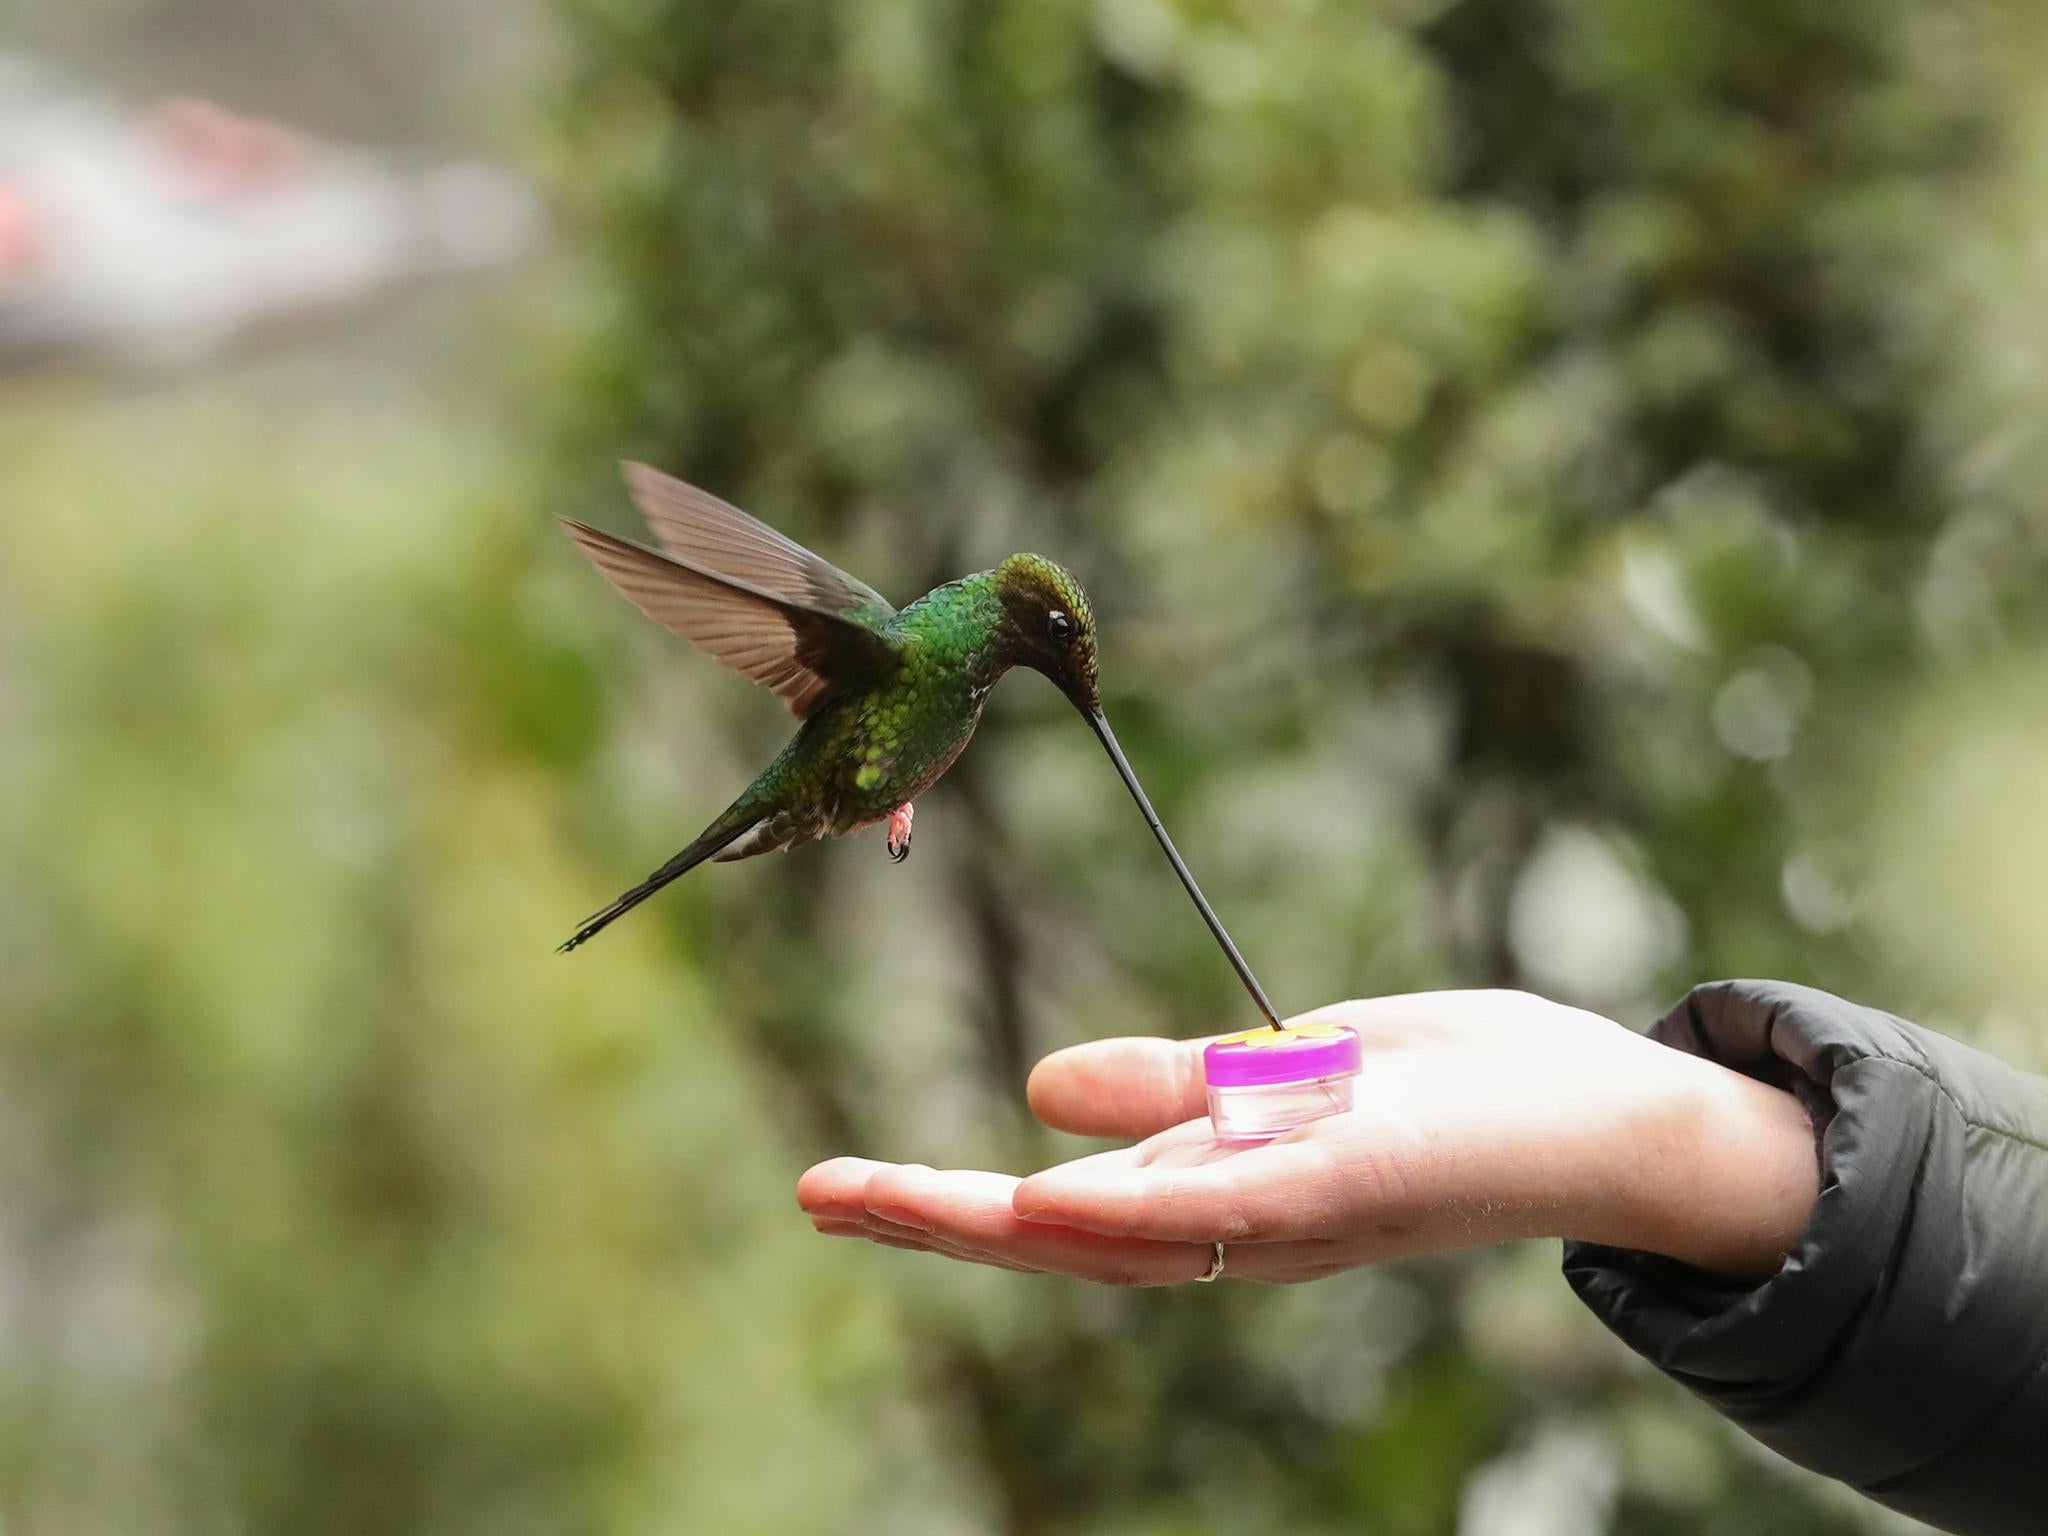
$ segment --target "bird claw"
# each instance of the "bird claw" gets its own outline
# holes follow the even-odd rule
[[[914,810],[912,804],[906,803],[890,813],[887,819],[887,849],[892,862],[900,864],[909,856]]]

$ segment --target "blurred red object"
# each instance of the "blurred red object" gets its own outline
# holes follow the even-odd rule
[[[540,206],[524,181],[488,166],[341,145],[195,97],[170,97],[140,111],[77,88],[30,61],[0,55],[0,372],[76,360],[153,373],[200,364],[254,340],[307,334],[306,323],[359,312],[421,281],[505,267],[531,249],[540,234]]]
[[[144,122],[173,175],[191,195],[201,199],[234,199],[292,183],[305,169],[304,141],[294,130],[273,121],[242,116],[212,102],[190,97],[170,97],[150,110]]]
[[[33,274],[40,260],[41,245],[34,210],[23,192],[7,180],[0,178],[0,283],[23,281]]]

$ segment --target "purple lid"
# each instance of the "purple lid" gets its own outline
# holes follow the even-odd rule
[[[1202,1055],[1207,1086],[1225,1088],[1284,1084],[1357,1074],[1362,1068],[1362,1051],[1357,1031],[1345,1025],[1307,1024],[1278,1030],[1262,1028],[1223,1037],[1207,1045]]]

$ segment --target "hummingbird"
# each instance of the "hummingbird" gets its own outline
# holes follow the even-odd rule
[[[565,517],[565,528],[597,569],[648,617],[779,696],[801,723],[785,748],[700,835],[648,876],[587,919],[559,949],[570,952],[700,863],[744,859],[885,823],[887,855],[900,864],[910,853],[915,799],[941,777],[969,743],[994,684],[1016,666],[1046,676],[1089,722],[1194,904],[1267,1024],[1279,1030],[1278,1016],[1169,837],[1104,716],[1099,689],[1095,623],[1088,598],[1072,575],[1047,557],[1023,553],[935,588],[899,611],[870,587],[725,501],[643,464],[622,465],[628,491],[662,548],[651,548]]]

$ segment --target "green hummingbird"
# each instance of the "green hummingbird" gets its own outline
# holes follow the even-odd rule
[[[992,687],[1013,667],[1025,666],[1048,677],[1089,721],[1193,901],[1267,1023],[1281,1027],[1272,1006],[1166,833],[1104,716],[1099,693],[1095,628],[1089,600],[1071,575],[1048,558],[1024,553],[934,589],[899,611],[868,586],[721,499],[640,463],[622,466],[629,492],[663,549],[649,548],[568,518],[564,524],[587,558],[644,614],[781,697],[802,724],[769,766],[689,845],[584,923],[560,949],[571,951],[699,863],[742,859],[886,822],[888,855],[899,864],[910,852],[914,799],[940,778],[970,741]]]

